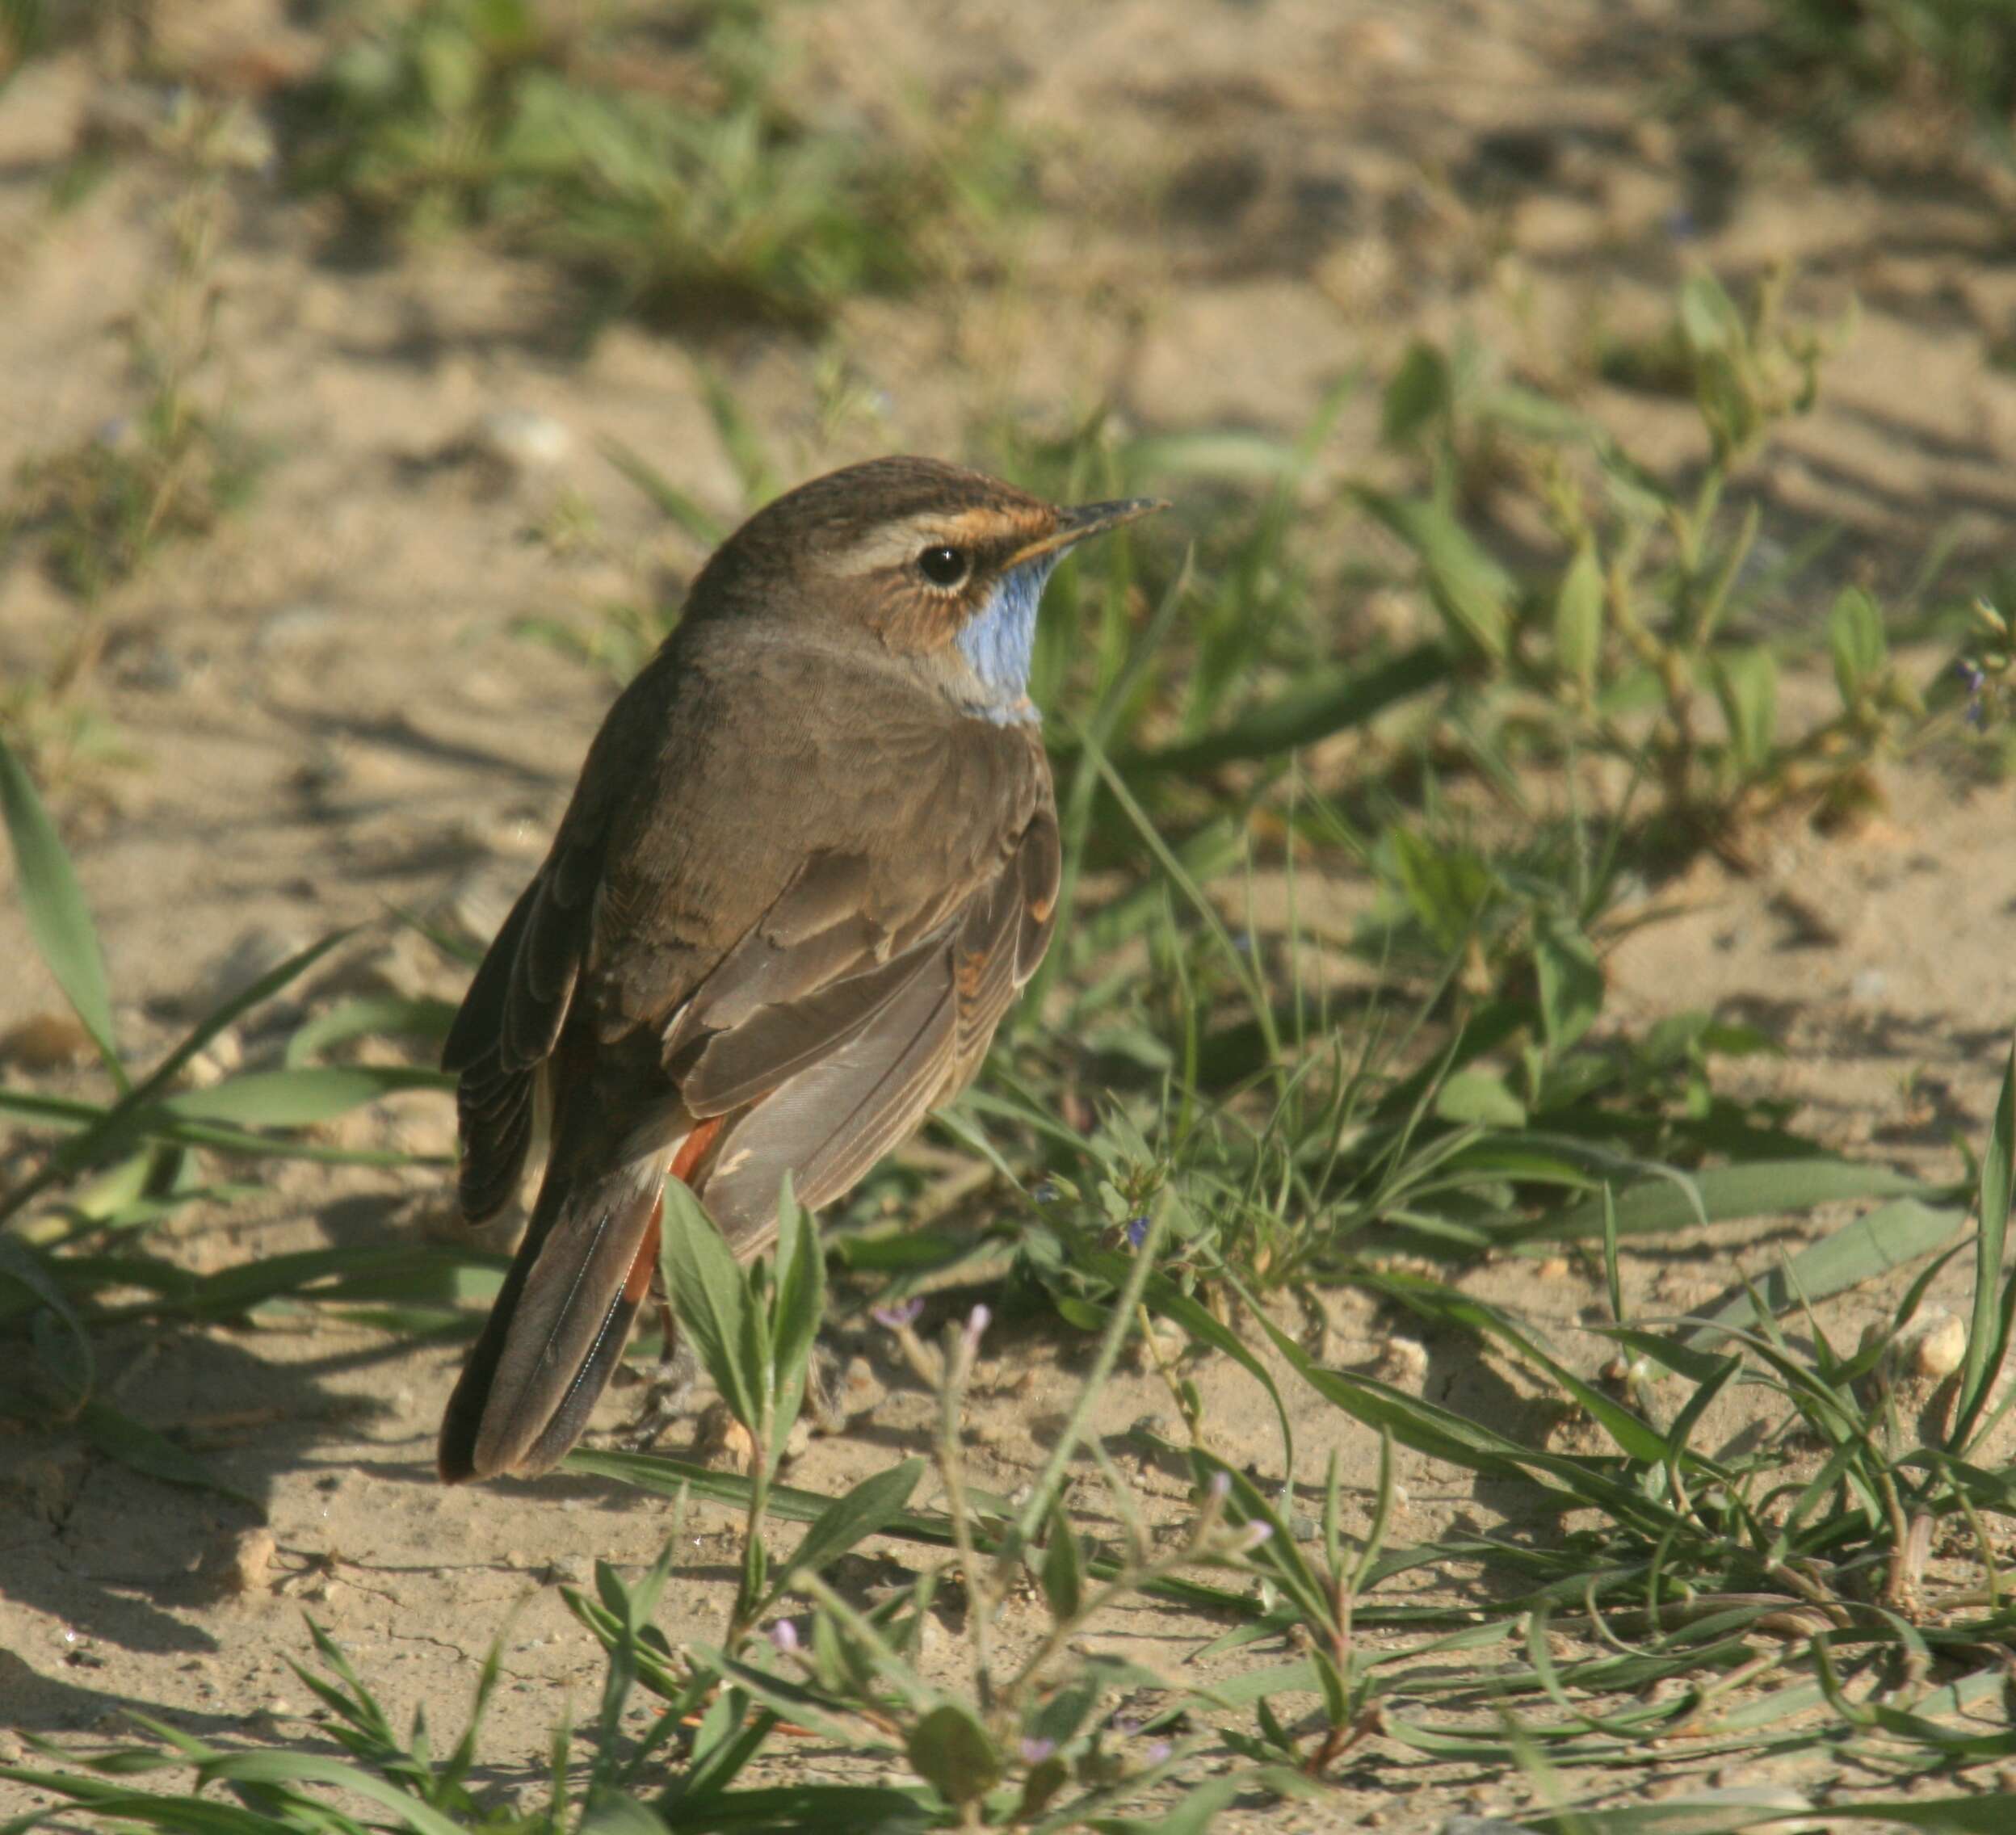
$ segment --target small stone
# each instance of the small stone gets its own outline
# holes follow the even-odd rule
[[[556,418],[535,409],[507,407],[491,410],[480,418],[469,441],[477,452],[517,470],[530,472],[550,468],[565,462],[575,444],[570,430]]]
[[[716,1468],[729,1468],[748,1476],[754,1468],[756,1447],[752,1435],[722,1402],[716,1400],[702,1411],[696,1426],[695,1454],[703,1463]]]
[[[223,1081],[243,1066],[243,1048],[234,1031],[228,1030],[220,1034],[186,1064],[184,1075],[191,1084],[196,1088],[211,1088]]]
[[[838,1413],[848,1421],[872,1415],[884,1397],[885,1391],[867,1358],[857,1354],[849,1360],[835,1388],[834,1400]]]
[[[920,1664],[930,1662],[944,1656],[951,1641],[951,1636],[934,1612],[926,1611],[922,1615],[916,1636],[915,1655]]]
[[[254,654],[262,657],[275,657],[334,636],[336,617],[330,607],[311,603],[296,603],[283,607],[262,619],[252,636],[250,648]]]
[[[550,1559],[544,1567],[544,1579],[549,1585],[563,1585],[578,1587],[586,1585],[592,1577],[590,1564],[585,1558],[577,1554],[564,1554]]]
[[[1571,1271],[1570,1262],[1564,1257],[1550,1257],[1539,1262],[1535,1270],[1537,1279],[1547,1282],[1559,1282],[1568,1278]]]
[[[67,1453],[35,1457],[23,1462],[15,1475],[15,1484],[24,1493],[36,1513],[51,1525],[60,1525],[69,1517],[87,1467],[82,1452],[74,1450]]]
[[[1418,1340],[1403,1337],[1390,1338],[1383,1347],[1380,1358],[1380,1369],[1395,1385],[1418,1388],[1425,1383],[1429,1370],[1429,1358],[1426,1347]]]
[[[1949,1315],[1929,1321],[1929,1328],[1919,1337],[1912,1353],[1912,1366],[1917,1375],[1942,1380],[1959,1369],[1967,1354],[1968,1338],[1966,1326],[1959,1318]]]
[[[89,1032],[72,1014],[45,1011],[34,1015],[0,1034],[0,1057],[30,1071],[49,1071],[87,1061],[95,1056],[95,1047]]]
[[[1850,998],[1859,1004],[1875,1005],[1882,1002],[1887,992],[1888,977],[1884,970],[1870,968],[1859,972],[1852,977],[1850,990]]]
[[[779,1463],[789,1463],[802,1456],[809,1446],[813,1435],[813,1422],[802,1414],[792,1425],[787,1434],[779,1457]]]
[[[242,1596],[267,1589],[277,1550],[276,1540],[271,1531],[262,1526],[243,1531],[237,1536],[227,1552],[223,1575],[225,1587],[230,1592]]]

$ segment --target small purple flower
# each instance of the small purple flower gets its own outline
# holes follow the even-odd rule
[[[1964,716],[1968,725],[1976,730],[1982,729],[1987,722],[1984,695],[1986,683],[1985,672],[1977,664],[1968,658],[1961,658],[1955,661],[1955,671],[1965,686],[1968,699]]]
[[[1269,1540],[1273,1532],[1271,1525],[1263,1522],[1256,1522],[1245,1526],[1239,1546],[1242,1552],[1250,1552],[1258,1549]]]
[[[1122,1715],[1115,1717],[1111,1723],[1111,1731],[1122,1738],[1133,1738],[1141,1731],[1141,1723],[1134,1716]]]
[[[800,1637],[794,1622],[788,1619],[777,1621],[769,1627],[769,1636],[774,1646],[780,1653],[789,1654],[795,1652],[800,1648]]]
[[[984,1303],[974,1305],[968,1318],[964,1332],[965,1348],[969,1356],[976,1353],[981,1339],[991,1321],[991,1311]]]
[[[922,1310],[923,1302],[921,1298],[914,1297],[895,1304],[872,1308],[871,1316],[876,1321],[892,1332],[903,1330],[913,1325]]]
[[[1145,1213],[1130,1218],[1125,1227],[1127,1238],[1132,1248],[1138,1251],[1144,1245],[1151,1226],[1151,1220]]]
[[[1056,1741],[1048,1738],[1025,1737],[1019,1743],[1020,1755],[1025,1763],[1032,1766],[1040,1765],[1056,1752]]]
[[[1208,1489],[1211,1497],[1221,1501],[1228,1496],[1232,1485],[1231,1475],[1227,1472],[1221,1470],[1213,1473],[1209,1481]]]
[[[1159,1766],[1167,1762],[1171,1755],[1173,1749],[1170,1742],[1166,1740],[1157,1740],[1150,1743],[1144,1749],[1144,1757],[1147,1764],[1152,1766]]]
[[[1035,1186],[1031,1195],[1034,1202],[1040,1205],[1055,1203],[1061,1195],[1060,1189],[1055,1181],[1045,1179]]]

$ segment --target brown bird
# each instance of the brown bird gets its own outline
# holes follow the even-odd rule
[[[452,1027],[443,1061],[459,1075],[460,1207],[472,1224],[495,1216],[517,1192],[540,1106],[548,1115],[551,1149],[517,1256],[447,1407],[438,1455],[446,1482],[546,1471],[572,1447],[610,1375],[656,1270],[664,1179],[683,1179],[739,1256],[754,1256],[772,1241],[783,1175],[810,1209],[834,1202],[975,1075],[999,1021],[1048,947],[1060,871],[1052,780],[1027,685],[1040,597],[1055,562],[1076,542],[1165,506],[1144,499],[1060,509],[985,476],[922,458],[892,458],[850,467],[808,483],[759,510],[706,564],[673,634],[614,704],[590,750],[550,852],[490,946]]]

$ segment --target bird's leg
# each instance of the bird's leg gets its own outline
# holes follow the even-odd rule
[[[647,1379],[646,1392],[625,1441],[631,1451],[645,1451],[654,1443],[687,1400],[698,1376],[697,1357],[678,1331],[658,1257],[658,1239],[664,1198],[662,1193],[630,1279],[635,1283],[640,1271],[648,1270],[649,1296],[655,1308],[662,1332],[662,1354],[657,1371]],[[719,1133],[722,1124],[718,1116],[697,1123],[674,1153],[667,1177],[687,1182]]]
[[[806,1367],[804,1405],[813,1432],[833,1436],[845,1432],[851,1417],[844,1401],[843,1367],[839,1356],[821,1337],[815,1337]]]
[[[653,1274],[650,1291],[659,1321],[662,1341],[662,1354],[655,1371],[645,1378],[645,1393],[624,1437],[627,1451],[649,1451],[686,1405],[698,1377],[698,1360],[691,1346],[678,1329],[674,1316],[661,1278]]]

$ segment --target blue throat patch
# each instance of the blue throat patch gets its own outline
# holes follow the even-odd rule
[[[985,605],[959,632],[957,647],[986,692],[987,700],[977,712],[989,720],[1010,724],[1027,717],[1025,709],[1040,604],[1044,589],[1060,555],[1052,552],[1013,569],[999,581]]]

